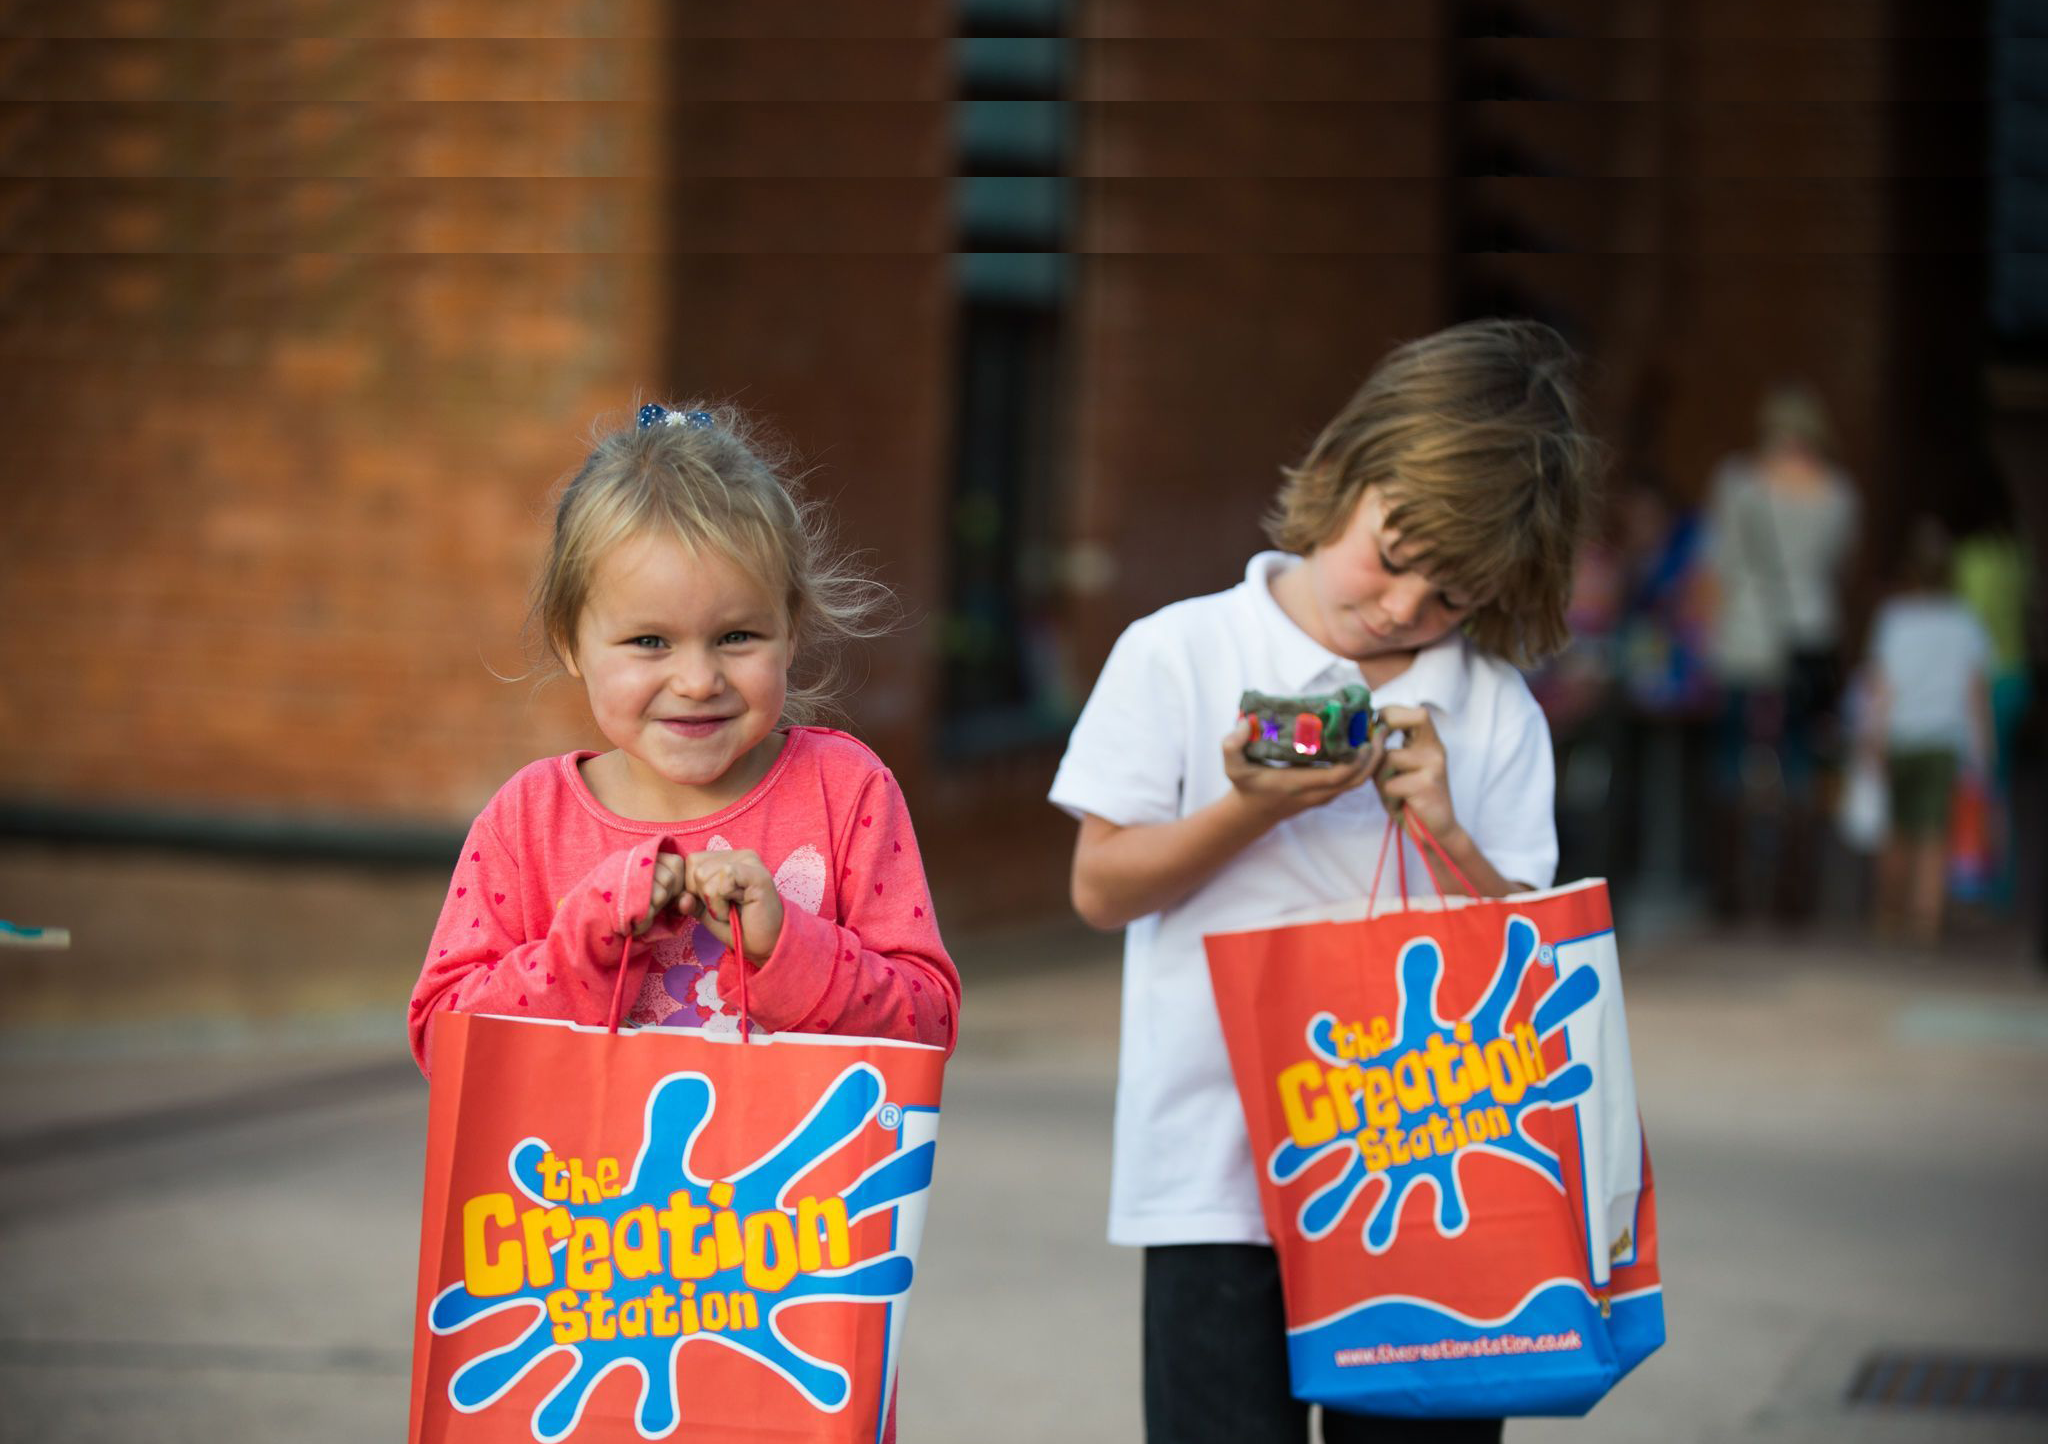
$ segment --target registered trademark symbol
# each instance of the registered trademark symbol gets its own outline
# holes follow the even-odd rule
[[[878,1112],[878,1122],[884,1130],[893,1131],[900,1126],[902,1119],[901,1107],[893,1103],[885,1103]]]
[[[1546,944],[1538,948],[1538,957],[1541,964],[1547,967],[1554,966],[1554,950],[1553,946]]]

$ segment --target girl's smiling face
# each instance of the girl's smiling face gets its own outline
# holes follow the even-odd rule
[[[586,777],[604,804],[625,815],[651,820],[680,820],[705,815],[739,798],[766,774],[781,746],[778,732],[792,651],[789,621],[779,600],[747,571],[710,547],[695,552],[670,535],[645,531],[613,547],[599,562],[578,621],[568,671],[584,683],[596,724],[618,751],[587,764]]]
[[[1315,548],[1295,572],[1302,613],[1293,619],[1333,653],[1357,661],[1419,650],[1441,639],[1470,615],[1474,600],[1436,585],[1404,550],[1401,534],[1386,524],[1384,502],[1378,487],[1366,488],[1341,534]]]

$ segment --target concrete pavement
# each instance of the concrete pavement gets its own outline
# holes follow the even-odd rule
[[[1702,1444],[2035,1439],[2048,1420],[1850,1409],[1840,1396],[1866,1350],[1901,1345],[2048,1355],[2048,1237],[2041,1225],[2048,1180],[2048,990],[2018,959],[1928,958],[1756,938],[1670,946],[1630,958],[1626,984],[1642,1100],[1657,1165],[1672,1342],[1584,1421],[1515,1421],[1508,1439]],[[235,1443],[393,1440],[403,1433],[424,1095],[400,1050],[397,1009],[213,1029],[14,1029],[0,1034],[0,1395],[0,1441]],[[950,1077],[936,1191],[909,1328],[901,1408],[904,1444],[1138,1439],[1137,1256],[1102,1242],[1116,1010],[1115,950],[1099,942],[1073,949],[1061,968],[978,980],[970,945],[967,1032]]]

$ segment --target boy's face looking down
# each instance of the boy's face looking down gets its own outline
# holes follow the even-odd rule
[[[1441,639],[1468,616],[1476,600],[1438,586],[1404,546],[1400,533],[1386,524],[1382,492],[1378,486],[1366,488],[1340,534],[1314,548],[1301,564],[1274,582],[1275,599],[1302,629],[1333,653],[1356,661],[1410,654]]]

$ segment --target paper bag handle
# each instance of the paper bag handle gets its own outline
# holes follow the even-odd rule
[[[747,985],[749,972],[745,954],[743,929],[739,907],[734,906],[729,909],[728,918],[732,933],[731,951],[739,972],[739,1027],[742,1040],[750,1036],[752,1027]],[[629,955],[633,940],[631,932],[624,930],[613,995],[608,1014],[608,1033],[617,1034],[623,1010],[623,996]]]
[[[1389,845],[1396,846],[1397,880],[1404,905],[1408,895],[1405,865],[1405,845],[1395,844],[1396,834],[1403,826],[1403,817],[1418,836],[1419,844],[1428,846],[1465,889],[1467,895],[1477,897],[1478,891],[1417,813],[1404,809],[1389,815],[1368,897],[1368,920],[1374,915]],[[1434,870],[1425,867],[1442,903],[1447,907],[1447,898]]]

